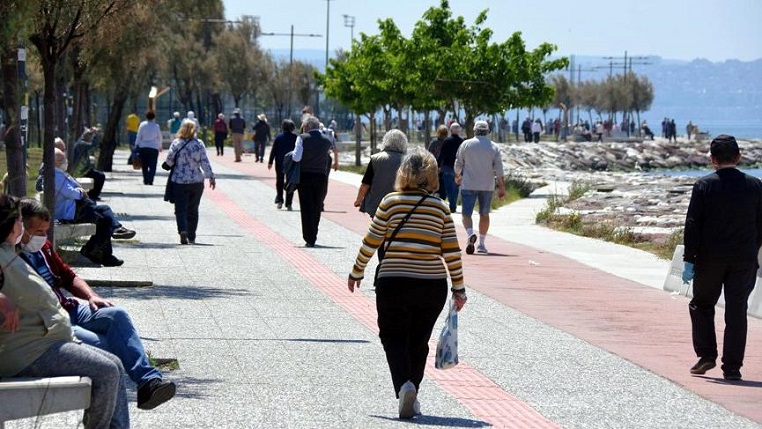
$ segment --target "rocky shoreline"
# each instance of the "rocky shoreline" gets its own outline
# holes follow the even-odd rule
[[[701,170],[712,171],[708,155],[709,141],[699,142],[683,140],[674,143],[658,138],[653,141],[586,143],[556,143],[552,142],[503,144],[503,160],[508,172],[535,182],[551,183],[555,181],[576,183],[589,189],[583,196],[558,209],[557,214],[579,213],[583,223],[609,222],[619,228],[626,228],[639,239],[651,241],[665,241],[673,232],[682,228],[695,177],[660,174],[659,170]],[[762,165],[762,139],[738,140],[742,153],[741,168],[754,168]]]

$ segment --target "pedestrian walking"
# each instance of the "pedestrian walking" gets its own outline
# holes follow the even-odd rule
[[[386,356],[398,405],[399,418],[409,419],[422,413],[418,399],[429,349],[428,345],[433,327],[444,306],[448,293],[448,271],[452,286],[452,298],[459,311],[467,301],[463,279],[462,264],[454,224],[448,208],[442,200],[430,194],[438,189],[437,164],[432,154],[422,149],[415,149],[403,159],[397,174],[394,192],[386,195],[380,204],[362,244],[347,282],[350,293],[360,287],[368,261],[376,251],[382,252],[383,257],[377,270],[375,287],[379,334]]]
[[[159,153],[161,151],[162,137],[160,127],[155,121],[155,112],[151,110],[146,112],[146,120],[141,123],[139,127],[135,144],[135,150],[137,150],[141,161],[141,167],[144,185],[153,185]]]
[[[445,125],[441,125],[437,127],[436,135],[436,139],[432,140],[429,145],[428,148],[439,164],[440,161],[441,149],[445,139],[448,137],[448,129]],[[446,192],[444,186],[444,180],[442,176],[441,167],[440,165],[438,175],[440,186],[436,193],[440,198],[446,198]]]
[[[458,135],[461,131],[461,127],[456,121],[450,125],[450,131],[451,135],[444,140],[441,148],[440,155],[437,159],[441,172],[442,178],[444,183],[441,185],[444,189],[445,195],[441,195],[442,198],[447,200],[449,204],[450,213],[455,213],[457,209],[459,186],[455,180],[455,172],[454,168],[457,151],[464,140]]]
[[[228,127],[224,119],[225,118],[223,113],[219,113],[216,120],[213,124],[213,128],[215,140],[216,154],[218,156],[222,156],[224,153],[224,144],[228,134]]]
[[[371,157],[363,177],[354,205],[372,218],[375,214],[379,204],[386,195],[393,191],[398,169],[407,150],[408,141],[406,136],[401,130],[393,129],[385,134],[382,141],[382,150]],[[447,128],[442,124],[444,129],[446,134]]]
[[[198,209],[204,189],[204,179],[208,178],[210,187],[213,191],[216,186],[216,180],[207,153],[204,142],[196,138],[196,132],[195,123],[191,121],[184,121],[176,138],[171,144],[162,167],[167,170],[173,169],[168,180],[173,181],[174,211],[178,232],[181,244],[195,244],[197,228],[199,219]]]
[[[276,136],[270,154],[268,164],[268,171],[275,165],[276,175],[276,192],[275,203],[280,210],[283,206],[284,202],[287,210],[292,211],[293,191],[286,191],[285,200],[283,195],[286,182],[286,177],[284,169],[284,158],[287,153],[293,151],[295,147],[297,136],[294,132],[295,128],[294,122],[289,119],[285,119],[281,125],[282,132]]]
[[[240,111],[237,107],[233,113],[233,117],[229,121],[229,129],[232,134],[233,145],[234,147],[235,162],[241,162],[241,159],[243,151],[243,138],[246,126],[245,120],[241,116]]]
[[[297,139],[293,157],[293,162],[300,162],[300,180],[298,190],[302,231],[302,235],[307,247],[315,247],[319,226],[328,173],[330,141],[319,129],[320,121],[314,116],[308,115],[302,125],[302,129],[306,131]]]
[[[484,254],[488,253],[485,243],[490,224],[489,215],[496,182],[498,189],[498,198],[504,198],[505,192],[503,166],[499,147],[487,138],[489,131],[488,124],[483,121],[477,121],[474,126],[474,137],[463,142],[458,151],[455,163],[456,182],[461,185],[462,212],[462,221],[468,237],[466,253],[473,254],[477,236],[473,228],[472,214],[477,200],[479,208],[479,236],[478,253]]]
[[[686,217],[684,239],[684,269],[682,275],[684,283],[693,280],[693,297],[689,304],[694,351],[700,360],[689,370],[693,374],[703,374],[715,367],[718,354],[714,321],[715,307],[722,292],[725,298],[725,324],[722,359],[723,377],[727,380],[740,380],[746,344],[748,299],[755,285],[758,266],[757,256],[762,242],[762,182],[757,178],[746,174],[735,168],[742,156],[734,136],[720,135],[710,143],[711,162],[716,171],[699,179],[694,185]]]
[[[269,124],[268,124],[266,115],[262,113],[257,116],[258,120],[253,129],[254,134],[255,152],[256,157],[255,162],[264,162],[264,158],[265,148],[267,144],[271,139],[271,133]]]

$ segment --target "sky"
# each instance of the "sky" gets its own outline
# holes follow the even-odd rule
[[[665,59],[690,60],[701,58],[716,62],[734,59],[749,61],[762,58],[762,0],[547,0],[538,2],[509,0],[449,0],[454,16],[462,15],[469,26],[481,10],[489,9],[486,26],[494,30],[493,41],[505,41],[514,31],[520,31],[528,48],[532,49],[544,42],[557,44],[557,55],[623,56],[626,50],[629,56],[659,56]],[[370,35],[378,33],[377,20],[392,17],[404,35],[408,36],[426,9],[439,5],[439,0],[317,0],[290,0],[280,3],[257,0],[223,0],[226,18],[233,21],[244,15],[259,16],[262,32],[289,33],[293,24],[295,33],[326,35],[326,16],[329,11],[328,41],[330,56],[338,49],[347,49],[351,46],[352,29],[345,26],[343,15],[355,17],[354,36],[358,37],[360,32]],[[294,37],[294,50],[313,49],[326,51],[326,37]],[[259,41],[265,49],[289,49],[290,38],[286,36],[263,36]]]

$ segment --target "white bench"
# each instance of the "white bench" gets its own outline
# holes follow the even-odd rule
[[[96,230],[96,224],[92,223],[56,223],[54,227],[54,244],[60,240],[65,240],[79,237],[95,235]]]
[[[7,421],[69,411],[83,410],[90,407],[90,401],[92,383],[90,377],[70,376],[64,377],[40,378],[0,378],[0,429],[4,429],[4,423]]]

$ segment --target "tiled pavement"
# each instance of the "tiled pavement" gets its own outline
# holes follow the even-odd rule
[[[369,218],[352,207],[359,176],[334,171],[317,245],[314,249],[303,248],[297,204],[294,212],[278,211],[272,203],[274,172],[247,156],[242,163],[232,163],[232,155],[211,158],[218,177],[218,190],[204,192],[197,246],[179,246],[171,205],[162,201],[163,186],[145,186],[125,163],[126,153],[119,153],[104,196],[128,226],[139,230],[135,242],[116,244],[116,253],[127,262],[119,268],[77,268],[84,278],[104,280],[153,280],[154,286],[140,289],[98,287],[99,292],[129,309],[152,356],[178,359],[180,369],[169,374],[179,385],[177,398],[153,411],[140,411],[131,403],[133,428],[379,428],[411,425],[396,419],[396,404],[376,328],[372,286],[364,282],[360,293],[349,294],[345,281]],[[461,366],[443,372],[429,367],[420,393],[424,415],[412,423],[419,427],[605,428],[760,427],[762,420],[762,322],[752,319],[743,383],[727,384],[718,368],[703,377],[690,377],[687,369],[694,363],[686,299],[658,290],[660,273],[666,274],[666,264],[633,250],[545,230],[531,224],[531,217],[542,200],[529,199],[493,213],[488,255],[463,255],[470,301],[460,316]],[[7,427],[75,427],[81,413],[67,413],[30,421],[10,422]],[[163,171],[155,183],[164,183]]]

